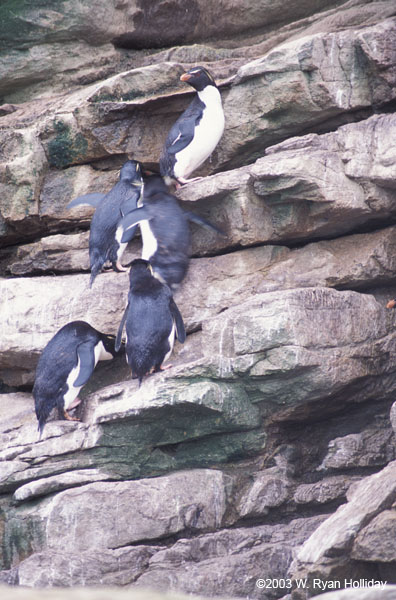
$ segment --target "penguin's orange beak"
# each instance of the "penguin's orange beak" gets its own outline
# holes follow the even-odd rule
[[[185,74],[181,75],[180,80],[184,82],[188,81],[191,77],[192,76],[188,73],[183,73]]]
[[[386,307],[389,309],[391,309],[395,307],[396,305],[396,299],[392,299],[394,300],[390,300],[387,304]]]

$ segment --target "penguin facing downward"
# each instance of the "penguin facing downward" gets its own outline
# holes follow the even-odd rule
[[[127,243],[121,243],[122,232],[119,228],[119,224],[123,217],[135,209],[141,192],[142,182],[142,177],[139,163],[135,161],[127,161],[121,169],[119,180],[113,188],[106,194],[97,193],[84,195],[75,199],[67,205],[69,209],[78,205],[86,204],[93,205],[96,209],[91,222],[89,244],[90,267],[91,271],[90,288],[96,277],[101,270],[106,261],[110,261],[115,271],[123,271],[127,270],[121,265],[121,258],[126,247]]]
[[[109,360],[116,356],[115,345],[115,337],[101,333],[84,321],[73,321],[62,327],[48,343],[42,353],[37,366],[33,392],[35,403],[35,410],[38,421],[38,429],[41,437],[42,432],[49,415],[53,408],[57,407],[59,415],[68,420],[79,420],[68,415],[68,411],[80,403],[78,396],[80,389],[86,384],[93,372],[98,360]]]
[[[213,78],[205,68],[197,66],[182,75],[180,79],[195,88],[197,94],[188,107],[177,120],[169,132],[164,145],[160,159],[160,171],[168,185],[175,179],[177,187],[195,179],[188,180],[187,177],[194,171],[210,156],[217,145],[224,131],[224,115],[220,93]]]
[[[142,259],[150,261],[155,277],[175,290],[186,274],[189,262],[190,244],[189,220],[223,235],[222,231],[199,216],[181,209],[175,196],[169,193],[163,179],[158,175],[152,175],[144,179],[144,192],[139,202],[140,207],[131,212],[121,221],[120,226],[122,231],[121,242],[126,243],[130,241],[134,235],[137,223],[140,227],[143,241]]]
[[[142,259],[136,259],[131,263],[130,274],[130,287],[128,297],[128,303],[119,327],[115,347],[117,351],[120,347],[124,326],[126,333],[126,352],[127,362],[132,371],[132,377],[139,379],[139,387],[144,376],[150,373],[162,370],[161,364],[168,359],[173,349],[175,337],[176,336],[180,343],[184,343],[186,336],[183,320],[169,288],[153,276],[150,263]]]

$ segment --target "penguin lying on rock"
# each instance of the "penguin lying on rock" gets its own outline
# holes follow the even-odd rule
[[[196,89],[197,94],[188,107],[177,120],[169,132],[160,159],[160,171],[168,185],[175,179],[177,187],[195,179],[188,180],[187,177],[194,171],[210,156],[217,145],[224,131],[224,115],[220,93],[213,78],[204,67],[194,67],[180,77],[181,81],[187,82]]]
[[[139,387],[144,376],[150,373],[162,370],[161,364],[168,359],[173,349],[175,335],[180,343],[184,343],[186,336],[183,320],[169,288],[153,276],[150,263],[142,259],[136,259],[131,262],[130,277],[130,287],[128,297],[128,303],[120,324],[115,345],[116,351],[120,348],[122,335],[124,327],[126,332],[126,352],[127,362],[132,371],[132,377],[139,379]]]
[[[93,372],[98,360],[110,360],[119,353],[115,351],[115,337],[101,333],[84,321],[73,321],[62,327],[48,343],[42,353],[37,366],[33,394],[35,402],[35,408],[40,436],[51,411],[57,406],[59,415],[68,420],[79,420],[70,416],[67,411],[81,403],[78,397],[80,389],[86,384]]]
[[[91,274],[90,287],[108,259],[115,271],[123,271],[127,270],[121,265],[121,258],[127,244],[121,242],[122,231],[119,227],[119,223],[127,214],[136,209],[142,186],[142,179],[140,165],[135,161],[127,161],[121,169],[119,180],[109,193],[103,194],[97,193],[84,195],[75,199],[67,205],[69,209],[78,205],[88,204],[96,208],[91,222],[89,242],[89,250]]]
[[[188,220],[224,235],[222,231],[199,216],[181,209],[175,196],[169,193],[164,181],[159,175],[151,175],[145,179],[143,196],[139,201],[139,207],[128,214],[120,223],[120,237],[122,243],[127,243],[133,238],[137,224],[140,225],[143,242],[142,259],[150,261],[155,276],[164,283],[175,289],[183,279],[187,271],[189,261],[190,243],[190,233]]]

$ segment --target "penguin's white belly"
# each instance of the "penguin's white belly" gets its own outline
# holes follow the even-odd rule
[[[125,250],[127,246],[127,243],[123,243],[121,242],[122,236],[124,232],[123,228],[119,225],[116,230],[115,238],[119,245],[119,247],[117,251],[117,260],[120,261]]]
[[[205,107],[201,120],[195,129],[193,139],[188,146],[175,155],[176,161],[174,168],[174,174],[176,178],[186,178],[204,162],[211,154],[217,145],[224,131],[224,115],[221,103],[220,96],[219,100],[211,103]],[[211,88],[216,92],[219,92],[215,88]]]
[[[80,367],[81,363],[79,357],[77,364],[71,371],[66,381],[68,386],[68,390],[64,396],[64,409],[67,410],[72,406],[80,391],[83,386],[74,386],[74,383],[77,379],[79,375],[80,371]],[[94,347],[94,367],[99,360],[109,360],[113,358],[112,354],[106,351],[102,341]]]
[[[158,245],[157,241],[152,232],[149,225],[149,221],[141,221],[139,224],[141,232],[143,243],[142,255],[142,259],[149,261],[151,257],[156,253]]]
[[[68,386],[68,390],[64,396],[64,409],[67,411],[72,405],[74,401],[77,397],[82,386],[74,387],[74,381],[76,381],[80,371],[80,359],[78,359],[78,363],[70,372],[66,382]]]
[[[170,348],[169,352],[165,355],[163,362],[165,362],[168,360],[172,353],[174,345],[176,328],[174,321],[172,327],[170,334],[168,338],[168,343],[169,341]]]

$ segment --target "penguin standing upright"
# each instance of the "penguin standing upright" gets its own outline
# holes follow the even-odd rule
[[[79,420],[69,416],[68,411],[78,405],[80,401],[78,394],[82,386],[86,384],[99,360],[109,360],[116,356],[115,345],[115,337],[101,333],[84,321],[73,321],[62,327],[48,343],[42,353],[37,366],[33,392],[40,436],[51,411],[56,407],[60,415],[69,420]]]
[[[189,220],[224,235],[222,231],[199,216],[181,209],[175,196],[169,193],[164,181],[159,175],[152,175],[144,179],[144,192],[139,201],[139,207],[128,214],[120,223],[120,231],[121,242],[126,243],[130,241],[135,233],[136,225],[140,225],[143,242],[142,259],[150,261],[155,276],[161,281],[174,289],[178,286],[186,274],[189,262],[190,244]]]
[[[217,145],[224,131],[224,115],[220,93],[213,78],[204,67],[194,67],[180,77],[181,81],[187,82],[196,89],[197,94],[188,107],[177,120],[169,132],[164,145],[160,159],[160,171],[168,185],[175,179],[177,187],[195,179],[187,180],[187,177],[203,163],[211,154]]]
[[[123,217],[135,209],[141,192],[142,182],[142,177],[139,163],[135,161],[127,161],[121,169],[119,180],[109,193],[103,194],[94,193],[78,197],[68,204],[68,208],[84,204],[89,204],[96,207],[91,223],[89,242],[89,250],[91,274],[90,283],[90,288],[96,277],[101,270],[106,261],[110,261],[115,271],[123,271],[127,270],[121,265],[121,258],[127,244],[121,242],[122,231],[118,226]]]
[[[142,259],[136,259],[131,263],[130,274],[130,287],[128,297],[128,303],[119,327],[115,346],[116,350],[120,347],[124,326],[126,333],[126,352],[127,362],[131,368],[133,377],[138,378],[140,385],[144,376],[152,371],[156,372],[160,370],[163,362],[168,359],[173,349],[175,335],[180,343],[184,343],[186,336],[183,320],[169,288],[153,276],[150,263]]]

